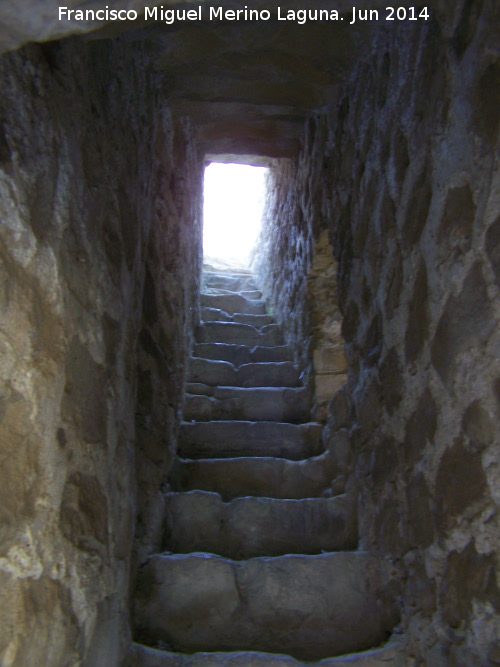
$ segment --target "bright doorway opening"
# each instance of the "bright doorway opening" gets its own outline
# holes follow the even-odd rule
[[[205,264],[214,264],[220,267],[249,268],[250,259],[260,233],[265,195],[265,176],[267,168],[240,164],[211,162],[205,169],[204,184],[204,207],[203,248]]]

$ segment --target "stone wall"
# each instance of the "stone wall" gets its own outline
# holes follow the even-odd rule
[[[259,267],[261,279],[295,349],[308,351],[311,312],[305,284],[321,229],[328,230],[338,265],[337,286],[349,371],[348,383],[332,400],[324,440],[350,438],[352,464],[348,467],[349,486],[357,492],[361,546],[392,562],[399,584],[392,593],[402,601],[402,628],[408,638],[410,654],[430,665],[491,665],[500,659],[499,521],[500,455],[500,369],[498,364],[500,345],[500,180],[499,157],[500,92],[499,7],[489,1],[464,4],[439,22],[404,26],[378,35],[371,60],[358,66],[335,107],[309,121],[301,160],[273,167],[268,221],[276,215],[276,225],[268,224]]]
[[[274,160],[270,162],[266,185],[267,195],[261,233],[253,263],[253,269],[275,315],[285,329],[288,342],[293,348],[297,362],[304,372],[304,381],[309,384],[315,397],[314,415],[317,420],[325,421],[329,402],[338,389],[346,383],[347,366],[343,351],[344,343],[341,331],[342,317],[338,302],[336,276],[338,266],[333,254],[328,231],[323,223],[324,213],[320,199],[310,193],[321,192],[321,170],[317,167],[322,163],[318,154],[312,160],[307,150],[301,156],[299,166],[290,160]],[[306,129],[312,131],[315,125],[313,119]],[[319,142],[316,148],[321,150],[323,144]],[[305,181],[305,190],[301,191]]]
[[[318,179],[321,174],[320,159],[312,160],[309,151],[303,151],[298,162],[288,159],[273,160],[269,166],[266,178],[266,200],[257,252],[252,265],[260,287],[265,295],[272,313],[283,328],[288,344],[292,346],[297,363],[304,371],[306,380],[313,388],[312,366],[313,340],[311,318],[311,310],[308,305],[308,278],[314,255],[314,248],[320,232],[322,219],[319,198],[311,196],[311,186],[315,191],[320,189]]]
[[[183,362],[197,312],[196,290],[200,269],[200,199],[202,170],[189,143],[189,130],[173,120],[152,75],[145,69],[140,50],[114,42],[81,43],[77,40],[29,47],[1,58],[0,65],[0,429],[0,661],[1,665],[117,665],[128,640],[128,591],[134,533],[138,516],[137,560],[153,546],[154,524],[148,523],[149,505],[155,502],[169,463],[180,409]]]
[[[327,420],[329,403],[335,394],[346,382],[348,368],[344,353],[344,340],[341,333],[342,317],[338,302],[336,277],[338,265],[333,255],[333,250],[329,237],[328,230],[324,229],[314,246],[312,260],[308,275],[308,287],[307,300],[310,316],[310,329],[312,340],[314,384],[315,406],[314,410],[316,419],[323,422]]]

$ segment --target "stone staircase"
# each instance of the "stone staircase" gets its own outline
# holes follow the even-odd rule
[[[373,650],[387,639],[395,617],[379,604],[380,564],[357,548],[356,510],[345,495],[323,497],[335,474],[335,457],[322,445],[322,425],[310,422],[311,401],[280,330],[266,310],[265,303],[248,272],[229,275],[205,274],[202,316],[189,366],[186,402],[177,458],[172,470],[166,505],[164,552],[150,557],[141,569],[135,595],[133,617],[136,639],[126,664],[132,667],[292,667],[300,665],[405,665],[397,641]],[[358,651],[355,655],[331,658]]]

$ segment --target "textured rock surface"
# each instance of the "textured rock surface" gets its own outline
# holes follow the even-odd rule
[[[188,381],[192,383],[199,383],[207,385],[220,385],[248,387],[274,386],[278,387],[289,386],[293,387],[299,384],[299,373],[292,362],[245,364],[237,368],[227,362],[191,357],[188,362]]]
[[[189,386],[190,393],[187,395],[184,416],[186,420],[206,421],[234,419],[264,421],[301,423],[306,421],[310,415],[310,393],[306,388],[272,387],[245,388],[231,387],[208,387],[204,385]]]
[[[328,452],[308,462],[229,461],[249,487],[288,494],[292,478],[315,494],[356,488],[363,546],[393,561],[400,573],[399,589],[410,654],[425,664],[491,664],[499,658],[498,546],[500,378],[498,373],[500,256],[498,148],[500,71],[498,2],[452,2],[442,0],[435,20],[425,24],[369,25],[348,30],[331,25],[163,26],[124,33],[130,26],[110,27],[92,38],[34,46],[1,58],[0,143],[0,435],[2,462],[0,485],[0,657],[7,665],[115,664],[127,642],[126,603],[130,569],[158,544],[166,477],[176,440],[185,353],[198,310],[194,295],[198,273],[200,172],[188,126],[164,104],[194,119],[205,149],[297,157],[302,141],[303,121],[316,105],[322,109],[307,122],[301,159],[275,165],[271,189],[271,265],[260,273],[290,345],[272,349],[231,346],[198,345],[196,354],[237,363],[295,361],[312,378],[315,317],[323,313],[305,306],[312,285],[331,307],[331,295],[308,282],[328,238],[337,262],[336,292],[350,373],[348,384],[331,401],[324,441]],[[54,1],[4,0],[0,5],[0,50],[61,35]],[[180,462],[181,473],[201,477],[206,461]],[[217,472],[213,492],[235,493]],[[65,25],[65,34],[92,27]],[[344,11],[354,3],[338,1],[335,6]],[[325,267],[330,280],[334,262]]]
[[[381,648],[348,655],[338,658],[329,658],[316,662],[303,662],[286,655],[267,654],[260,652],[197,653],[191,656],[163,651],[159,651],[136,644],[132,646],[125,667],[348,667],[352,665],[356,667],[404,667],[410,663],[403,642],[396,640],[391,640],[386,646]]]
[[[210,359],[226,361],[237,367],[251,363],[279,363],[289,361],[293,361],[293,351],[287,346],[262,347],[258,346],[251,348],[243,345],[216,343],[201,343],[194,346],[193,356]]]
[[[284,554],[316,554],[325,551],[338,551],[357,547],[357,534],[353,508],[348,506],[344,497],[303,499],[297,500],[248,497],[241,497],[224,504],[218,494],[201,491],[167,495],[165,544],[173,553],[208,552],[239,560],[259,556],[276,556]]]
[[[257,329],[251,325],[229,322],[204,322],[198,328],[196,334],[196,339],[198,343],[214,343],[243,345],[248,347],[265,346],[278,346],[283,344],[278,328],[273,324]]]
[[[281,652],[309,660],[369,647],[380,643],[388,628],[375,598],[378,583],[377,564],[363,553],[338,553],[315,556],[287,556],[276,558],[256,558],[238,562],[207,554],[173,555],[152,556],[140,573],[136,595],[135,614],[138,636],[163,641],[175,650],[190,652],[201,650],[253,650]]]
[[[343,471],[330,451],[307,459],[295,461],[285,458],[270,458],[268,446],[264,450],[266,456],[231,458],[183,460],[176,461],[171,471],[170,482],[174,490],[187,490],[200,489],[218,493],[226,500],[242,495],[264,496],[274,498],[303,498],[316,497],[322,494],[334,478]],[[293,456],[289,450],[281,450],[280,456]],[[303,450],[296,453],[297,457],[305,455]]]
[[[263,421],[259,422],[239,421],[219,421],[215,422],[183,422],[180,429],[179,438],[179,454],[184,455],[189,451],[192,458],[198,458],[209,454],[230,457],[237,453],[243,455],[245,451],[256,456],[270,454],[277,456],[285,451],[290,459],[298,459],[320,453],[323,449],[321,438],[321,425],[314,423],[296,424]]]
[[[357,485],[361,542],[370,550],[393,559],[400,569],[404,626],[414,654],[426,664],[489,664],[488,655],[495,656],[500,617],[498,613],[498,480],[500,444],[498,440],[499,398],[498,203],[499,199],[498,138],[500,115],[494,84],[499,71],[498,6],[491,1],[482,4],[466,3],[448,15],[448,21],[379,36],[374,59],[358,67],[335,109],[310,121],[307,127],[307,145],[298,163],[284,162],[272,167],[265,244],[258,266],[267,298],[286,329],[286,341],[307,364],[311,359],[309,329],[311,319],[306,287],[316,241],[326,228],[338,263],[337,288],[350,380],[331,402],[325,440],[342,428],[348,431],[353,450],[346,474]]]
[[[182,425],[180,455],[209,457],[204,461],[177,460],[169,479],[180,491],[165,494],[164,553],[150,557],[139,570],[133,604],[135,640],[186,654],[201,651],[222,651],[220,655],[207,656],[205,660],[232,664],[233,659],[250,665],[253,658],[267,662],[287,660],[282,653],[309,661],[381,644],[398,621],[393,593],[379,589],[381,562],[355,549],[358,543],[355,500],[352,490],[343,495],[327,487],[335,472],[345,472],[349,440],[332,436],[323,455],[308,459],[323,442],[321,425],[238,421],[238,404],[231,403],[232,421],[187,422]],[[284,459],[271,459],[272,454],[304,459],[299,463]],[[237,455],[239,448],[242,458],[220,459],[221,454]],[[233,387],[215,387],[214,391],[235,391]],[[211,483],[222,495],[205,490]],[[254,650],[278,654],[257,656]],[[274,389],[286,397],[287,388]],[[245,652],[235,657],[231,652],[239,650]],[[191,410],[187,400],[184,415]],[[246,495],[251,488],[257,496]]]
[[[151,93],[152,79],[139,73],[143,64],[139,53],[132,57],[118,45],[59,45],[28,48],[1,58],[0,143],[0,438],[2,463],[0,485],[0,576],[1,580],[0,663],[4,665],[118,664],[127,642],[126,606],[136,514],[141,513],[141,538],[150,528],[151,504],[167,468],[181,395],[182,361],[188,342],[195,297],[200,235],[196,195],[201,173],[191,154],[179,152],[189,134],[175,125],[163,99]],[[172,310],[159,311],[158,302],[169,300]],[[167,230],[173,251],[168,251],[162,238]],[[146,477],[149,489],[136,497]],[[165,387],[161,394],[152,394],[160,383]],[[166,373],[173,381],[165,388]],[[134,414],[141,422],[136,430]]]
[[[328,406],[332,398],[346,382],[348,369],[344,354],[344,341],[341,334],[342,316],[338,305],[336,276],[338,267],[334,257],[327,230],[323,229],[314,248],[312,263],[309,269],[307,285],[307,300],[310,310],[310,331],[312,339],[316,418],[325,421],[328,415]]]

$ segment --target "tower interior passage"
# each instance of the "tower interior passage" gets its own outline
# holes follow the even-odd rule
[[[104,7],[70,0],[60,21],[53,1],[3,0],[0,5],[0,665],[7,667],[302,667],[306,665],[491,666],[500,663],[499,513],[500,497],[500,159],[500,14],[497,0],[431,0],[426,6],[395,6],[391,21],[381,3],[331,1],[329,8],[292,0],[279,10],[271,1],[165,4],[156,18],[142,0],[115,0],[107,10],[128,12],[128,17],[85,22],[75,13]],[[236,198],[240,210],[210,248],[229,246],[231,257],[215,261],[203,234],[208,221],[205,167],[211,163],[234,164],[266,177],[257,247],[243,261],[232,256],[249,227],[251,172],[241,195],[224,175],[219,204]]]

